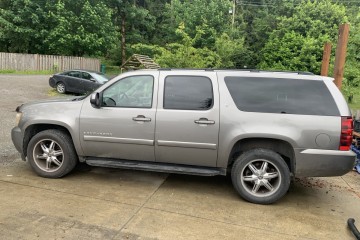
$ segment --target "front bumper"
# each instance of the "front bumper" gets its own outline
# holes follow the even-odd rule
[[[21,154],[22,159],[24,160],[25,158],[23,150],[23,137],[24,137],[22,132],[20,128],[18,127],[14,127],[11,132],[11,136],[12,140],[13,143],[18,152],[22,153]]]
[[[350,151],[326,150],[316,149],[295,149],[295,156],[296,160],[295,171],[295,176],[300,177],[316,177],[339,176],[343,175],[353,169],[355,163],[356,157],[356,153]]]

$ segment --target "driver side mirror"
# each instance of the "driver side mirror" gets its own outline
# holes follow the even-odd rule
[[[90,98],[90,102],[93,107],[96,108],[100,108],[101,104],[100,103],[100,94],[96,92],[97,93],[93,93]]]
[[[88,79],[92,82],[96,82],[97,81],[93,78]]]

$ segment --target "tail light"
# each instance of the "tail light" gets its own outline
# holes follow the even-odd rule
[[[352,143],[353,122],[353,121],[352,117],[341,117],[341,128],[340,143],[339,150],[343,151],[347,151],[350,150],[350,147]]]

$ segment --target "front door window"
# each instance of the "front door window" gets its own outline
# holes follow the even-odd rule
[[[112,107],[135,108],[152,108],[153,91],[154,79],[152,76],[131,76],[123,79],[117,82],[105,90],[104,89],[102,100],[102,105],[106,107]]]

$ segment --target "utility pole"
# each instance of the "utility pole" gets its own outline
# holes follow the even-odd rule
[[[321,76],[328,76],[329,65],[330,61],[331,49],[332,47],[330,42],[326,42],[324,45],[323,55],[321,69]]]
[[[345,62],[346,58],[346,53],[348,40],[349,32],[350,27],[348,23],[344,23],[346,24],[342,24],[339,26],[338,41],[336,51],[335,60],[334,73],[335,83],[338,88],[341,89],[342,82],[343,78]]]

